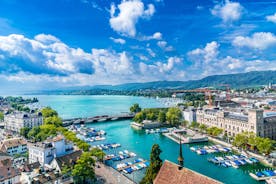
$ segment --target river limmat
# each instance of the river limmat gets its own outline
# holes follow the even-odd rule
[[[127,151],[136,154],[133,157],[115,161],[110,161],[106,162],[107,165],[115,169],[119,164],[132,163],[139,158],[148,161],[152,144],[159,144],[162,151],[161,156],[162,160],[168,160],[177,163],[178,151],[179,144],[159,133],[147,133],[143,130],[139,130],[133,129],[130,125],[132,121],[130,120],[126,120],[124,121],[101,122],[84,125],[88,127],[92,127],[97,130],[103,130],[106,134],[102,140],[95,141],[90,143],[92,145],[105,145],[115,143],[120,144],[120,147],[112,149],[106,150],[106,154],[120,155],[120,152]],[[59,114],[63,117],[69,117],[90,116],[108,114],[114,114],[128,111],[130,105],[134,103],[139,103],[143,108],[152,107],[163,107],[164,105],[155,99],[139,97],[119,96],[52,96],[48,102],[49,96],[38,96],[41,105],[47,105],[58,109]],[[217,143],[209,142],[203,142],[205,143],[187,144],[183,145],[183,149],[184,163],[186,167],[225,183],[260,183],[252,178],[248,173],[266,169],[266,167],[260,163],[252,164],[248,164],[239,168],[227,167],[214,164],[208,160],[214,157],[223,157],[238,154],[233,152],[213,153],[200,155],[190,149],[193,147],[201,147],[214,145]],[[136,182],[140,181],[144,174],[146,169],[138,169],[140,170],[128,173],[121,172],[127,177]],[[82,113],[77,113],[80,108]],[[61,102],[65,105],[60,106]]]

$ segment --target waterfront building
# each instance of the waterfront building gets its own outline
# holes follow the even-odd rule
[[[35,113],[16,112],[12,113],[11,113],[4,116],[4,126],[6,130],[8,130],[19,133],[21,128],[26,127],[31,128],[39,126],[43,124],[43,119],[42,114],[41,112]]]
[[[31,144],[28,145],[29,155],[29,162],[32,163],[39,161],[42,166],[44,166],[46,164],[50,164],[51,161],[56,157],[57,157],[71,153],[74,150],[73,145],[72,143],[67,141],[62,135],[59,135],[51,139],[47,139],[47,140],[42,142]]]
[[[20,182],[20,173],[18,169],[13,166],[13,162],[11,157],[6,155],[2,153],[0,153],[0,183],[3,184],[19,184]]]
[[[198,109],[196,113],[197,117],[197,123],[208,125],[206,126],[210,127],[214,126],[223,129],[225,135],[234,136],[239,133],[246,132],[252,132],[261,137],[266,137],[271,139],[276,140],[276,115],[266,115],[262,109],[249,109],[247,114],[239,113],[235,113],[223,110],[219,108],[204,108],[202,109]]]
[[[196,122],[196,109],[193,107],[191,106],[187,108],[182,111],[182,115],[184,120],[188,121],[190,123],[194,122],[192,121]]]
[[[27,148],[27,143],[24,139],[18,138],[12,138],[14,139],[9,139],[1,141],[0,146],[0,151],[4,152],[12,156],[16,155],[17,154],[23,154],[27,152],[28,151]]]
[[[55,170],[60,172],[61,174],[62,168],[62,167],[67,166],[67,167],[71,167],[76,164],[77,161],[80,157],[82,153],[82,151],[80,150],[76,150],[78,151],[72,152],[72,153],[57,157],[52,160],[50,164],[51,168],[55,169]]]

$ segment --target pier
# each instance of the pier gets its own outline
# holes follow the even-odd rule
[[[63,126],[67,126],[81,124],[86,124],[100,122],[111,121],[115,121],[131,119],[134,117],[134,114],[130,113],[122,113],[124,114],[116,115],[103,115],[91,117],[83,118],[79,118],[63,119]]]

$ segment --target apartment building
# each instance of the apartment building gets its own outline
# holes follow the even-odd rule
[[[15,112],[13,113],[11,113],[4,116],[4,127],[7,131],[8,130],[19,133],[21,128],[26,127],[31,128],[42,125],[43,123],[43,119],[42,114],[41,112],[35,113],[16,112]]]

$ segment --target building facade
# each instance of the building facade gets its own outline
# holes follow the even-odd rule
[[[191,124],[193,121],[196,122],[196,109],[192,107],[188,107],[188,108],[183,110],[182,113],[183,119],[187,121]]]
[[[42,125],[43,123],[43,119],[42,114],[41,112],[35,113],[29,113],[17,112],[13,112],[15,113],[8,114],[4,116],[4,126],[6,130],[8,130],[19,133],[21,128],[22,128],[26,127],[31,128]]]
[[[20,154],[23,154],[27,152],[28,151],[27,146],[27,142],[24,140],[20,138],[12,138],[14,139],[9,139],[5,140],[0,143],[0,151],[4,152],[12,156]]]
[[[3,156],[1,156],[0,159],[0,184],[20,184],[20,173],[18,169],[13,166],[13,162],[11,158]]]
[[[29,144],[28,146],[29,154],[29,163],[33,163],[38,161],[43,167],[46,164],[50,164],[50,163],[54,158],[71,153],[74,150],[73,145],[71,142],[67,142],[63,136],[59,135],[58,136],[52,139],[49,139],[43,142],[33,144]]]
[[[229,136],[234,136],[239,133],[246,132],[252,132],[261,137],[267,137],[271,139],[276,140],[276,116],[267,116],[269,117],[264,116],[264,111],[261,109],[249,109],[247,115],[239,113],[235,113],[224,111],[215,107],[214,109],[198,109],[196,114],[198,123],[208,125],[206,126],[210,127],[214,126],[223,129],[224,133]]]

